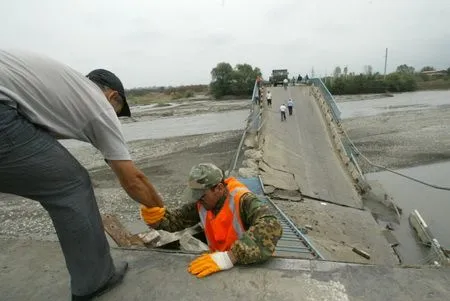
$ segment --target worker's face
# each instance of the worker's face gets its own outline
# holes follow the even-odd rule
[[[205,193],[199,200],[206,210],[210,210],[214,209],[216,205],[219,200],[225,193],[226,189],[223,183],[219,183],[219,184],[205,191]]]
[[[116,113],[118,114],[122,110],[124,103],[122,99],[122,98],[117,91],[113,90],[108,88],[104,93],[108,101],[113,107]]]

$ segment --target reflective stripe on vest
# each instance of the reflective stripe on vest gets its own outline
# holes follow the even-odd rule
[[[235,196],[238,191],[249,190],[245,188],[240,187],[235,189],[230,193],[229,204],[230,211],[233,213],[233,227],[239,239],[240,239],[245,231],[242,226],[238,219],[238,215],[236,214],[235,201]],[[238,211],[241,208],[237,208]]]

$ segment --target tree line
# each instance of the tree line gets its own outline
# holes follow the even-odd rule
[[[173,94],[181,95],[186,98],[194,96],[195,93],[208,93],[208,85],[203,85],[197,84],[199,85],[184,85],[175,87],[171,86],[166,87],[164,86],[142,87],[134,88],[125,90],[128,97],[135,97],[144,96],[151,93],[160,93],[168,95],[175,95]]]
[[[250,65],[245,63],[243,64],[238,64],[233,68],[230,63],[222,62],[217,64],[217,66],[212,69],[211,74],[212,80],[210,84],[210,93],[217,99],[219,99],[229,95],[246,97],[252,95],[256,78],[262,74],[260,69],[257,67],[254,68]]]
[[[134,88],[126,90],[127,97],[137,97],[144,96],[151,93],[160,93],[168,95],[178,95],[183,98],[188,98],[194,96],[194,94],[199,93],[211,94],[214,98],[219,99],[225,96],[230,96],[247,97],[252,95],[255,81],[258,76],[261,76],[261,70],[257,67],[253,67],[249,64],[238,64],[233,68],[230,63],[222,62],[216,65],[211,71],[211,77],[212,79],[209,85],[191,85],[174,87],[170,86],[169,87],[159,86]]]
[[[334,69],[333,76],[323,78],[324,82],[331,93],[336,95],[347,94],[378,93],[415,91],[421,82],[431,81],[432,77],[423,71],[435,71],[435,68],[431,66],[426,66],[421,69],[420,72],[416,72],[414,67],[404,64],[397,67],[395,72],[390,73],[385,76],[379,73],[380,72],[373,73],[373,68],[369,65],[364,67],[364,73],[356,74],[352,72],[349,72],[348,68],[341,69],[339,66]],[[448,81],[450,87],[450,67],[446,71],[446,75],[440,76],[441,79]]]

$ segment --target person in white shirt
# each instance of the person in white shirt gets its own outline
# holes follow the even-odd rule
[[[289,110],[289,115],[292,115],[293,111],[293,108],[294,104],[292,98],[289,98],[288,103],[287,101],[288,112]]]
[[[49,214],[56,230],[70,276],[72,300],[90,300],[113,288],[121,282],[127,270],[128,262],[113,262],[93,188],[88,172],[65,147],[60,144],[57,139],[74,139],[90,143],[101,152],[123,188],[131,198],[163,215],[165,210],[161,198],[147,177],[134,164],[129,153],[118,116],[131,116],[130,110],[126,100],[124,88],[118,77],[108,70],[100,69],[93,70],[86,76],[61,63],[37,54],[21,51],[0,51],[0,192],[22,196],[39,202]]]
[[[280,107],[281,117],[281,121],[285,121],[286,119],[286,112],[287,108],[285,104],[282,104]]]
[[[268,90],[266,95],[267,103],[268,107],[271,107],[272,105],[272,95],[270,91]]]

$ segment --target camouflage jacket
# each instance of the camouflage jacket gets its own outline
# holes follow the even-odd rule
[[[269,208],[260,201],[257,196],[252,193],[247,193],[242,196],[240,204],[240,215],[246,231],[243,236],[232,245],[231,251],[239,264],[248,264],[266,261],[272,256],[276,245],[282,234],[282,228],[278,220],[269,210]],[[159,229],[171,232],[176,232],[195,225],[201,221],[197,209],[196,202],[193,202],[176,209],[170,210],[166,210],[166,213],[158,228]],[[216,207],[215,212],[217,214],[224,204],[225,198],[223,198]]]

